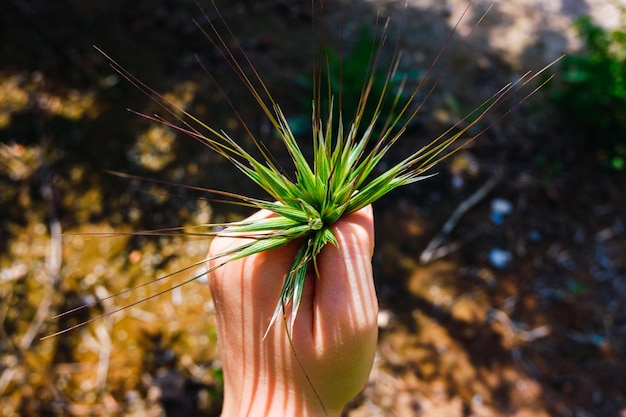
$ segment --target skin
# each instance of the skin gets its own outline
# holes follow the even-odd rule
[[[339,416],[345,406],[366,384],[373,362],[377,339],[377,319],[378,305],[372,277],[371,259],[374,245],[374,231],[372,209],[368,207],[344,217],[331,226],[339,243],[339,248],[327,244],[318,257],[319,278],[312,273],[307,277],[302,302],[292,331],[293,349],[290,345],[283,321],[278,321],[263,338],[278,299],[283,282],[298,246],[298,242],[227,264],[209,275],[209,282],[216,307],[218,345],[223,366],[225,389],[222,417],[265,416]],[[244,243],[246,239],[218,236],[212,243],[209,256],[220,253]],[[259,211],[252,218],[271,216],[269,212]],[[319,399],[310,385],[315,386]],[[306,372],[299,365],[295,354]]]

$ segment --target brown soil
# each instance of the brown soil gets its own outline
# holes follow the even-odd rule
[[[216,51],[190,21],[203,18],[193,0],[56,2],[9,0],[0,21],[0,135],[0,355],[0,416],[84,415],[218,415],[221,392],[210,296],[207,286],[198,281],[55,338],[39,341],[41,336],[125,306],[199,274],[198,267],[53,321],[50,316],[182,269],[201,259],[209,244],[205,238],[122,236],[123,232],[193,225],[240,218],[246,211],[201,200],[203,193],[157,183],[108,175],[106,169],[154,179],[260,195],[226,163],[191,140],[124,111],[127,107],[151,115],[158,107],[112,71],[92,44],[106,51],[146,83],[246,144],[244,130],[216,87],[195,60],[198,55],[249,126],[279,159],[284,157],[254,103]],[[377,248],[373,264],[381,308],[379,350],[369,384],[345,412],[350,416],[623,416],[626,412],[626,229],[626,175],[602,169],[551,122],[554,115],[541,93],[485,134],[474,146],[439,168],[439,176],[387,196],[376,205]],[[398,158],[438,134],[503,85],[528,69],[537,70],[577,43],[569,25],[576,16],[589,13],[610,27],[616,14],[609,1],[508,1],[497,4],[477,30],[472,25],[487,7],[477,1],[446,47],[449,52],[472,32],[418,121],[389,158]],[[220,2],[219,8],[287,115],[300,116],[308,91],[298,83],[311,72],[310,3],[296,0],[266,0],[254,2]],[[389,44],[399,43],[406,52],[403,69],[427,69],[464,8],[463,1],[410,0],[407,9],[398,2],[331,2],[325,16],[329,39],[337,41],[340,31],[348,44],[360,26],[390,15]],[[446,222],[486,184],[490,189],[459,217],[450,233],[441,233]],[[510,203],[511,213],[494,222],[491,205],[499,199]],[[511,258],[498,267],[492,257],[498,253]]]

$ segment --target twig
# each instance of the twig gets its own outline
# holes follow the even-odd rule
[[[518,325],[511,319],[507,313],[499,309],[493,308],[488,312],[492,319],[499,322],[511,331],[519,341],[529,343],[541,338],[549,336],[552,331],[551,327],[547,325],[542,325],[529,330],[520,329]]]
[[[48,165],[45,159],[47,144],[48,141],[43,134],[42,120],[40,119],[39,128],[43,152],[41,154],[41,194],[48,207],[49,224],[50,232],[50,250],[47,261],[46,276],[44,280],[45,284],[43,296],[32,321],[29,327],[24,334],[18,346],[23,351],[27,350],[31,345],[34,339],[39,332],[45,320],[49,315],[51,305],[54,298],[54,293],[59,283],[62,259],[62,228],[58,218],[54,200],[54,194],[51,175]]]
[[[451,250],[441,250],[441,244],[445,238],[454,228],[463,215],[484,198],[496,186],[500,179],[498,176],[490,178],[481,188],[476,191],[468,198],[461,203],[452,214],[435,237],[434,236],[421,254],[419,259],[421,263],[425,264],[439,257],[451,252]],[[457,242],[451,247],[453,249],[459,246]]]
[[[7,285],[0,287],[0,298],[4,301],[0,305],[0,340],[9,340],[9,337],[6,331],[4,326],[4,322],[7,316],[11,302],[10,302],[14,292],[14,286]],[[0,394],[2,392],[0,388]]]
[[[112,350],[112,342],[106,324],[100,323],[96,328],[96,333],[99,344],[99,356],[95,386],[96,392],[101,393],[105,391],[110,364],[110,358]]]
[[[13,380],[14,376],[15,376],[17,367],[7,367],[2,373],[0,376],[0,395],[3,395],[7,387],[10,385]]]

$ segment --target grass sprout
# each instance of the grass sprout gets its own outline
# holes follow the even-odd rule
[[[217,261],[212,268],[172,287],[179,287],[230,262],[273,249],[295,241],[301,242],[285,280],[272,317],[268,318],[268,331],[281,317],[290,329],[297,318],[305,281],[312,271],[315,276],[317,256],[326,245],[339,245],[331,227],[342,217],[366,207],[396,189],[429,178],[428,171],[444,159],[468,145],[516,108],[541,87],[531,82],[550,66],[535,73],[529,72],[513,83],[504,86],[469,114],[438,137],[391,166],[383,168],[383,160],[431,95],[449,67],[435,74],[435,67],[456,28],[452,30],[441,51],[417,87],[406,92],[406,83],[396,83],[401,54],[397,52],[386,73],[386,82],[382,91],[376,89],[378,96],[372,96],[375,79],[372,75],[363,87],[354,118],[344,121],[332,98],[325,109],[319,104],[320,90],[328,86],[315,85],[312,115],[312,157],[306,157],[283,112],[221,16],[217,7],[213,4],[219,19],[209,19],[205,13],[207,28],[195,21],[197,26],[222,54],[258,103],[293,162],[293,172],[288,173],[276,164],[263,143],[255,138],[245,121],[236,113],[241,124],[253,140],[256,148],[253,154],[226,133],[205,123],[139,80],[104,52],[100,50],[116,71],[161,106],[167,117],[140,114],[186,134],[225,158],[267,194],[267,198],[261,199],[224,191],[205,190],[237,204],[274,213],[270,217],[248,221],[202,225],[208,232],[198,232],[204,236],[227,236],[247,238],[246,243],[214,257]],[[377,66],[386,40],[384,34],[379,47],[374,49],[368,74],[379,74]],[[156,231],[134,232],[130,234],[182,233],[181,228]],[[487,116],[505,105],[491,124],[484,123]],[[194,268],[210,259],[205,259],[184,270]],[[239,62],[234,52],[244,57],[244,63]],[[227,42],[225,37],[232,37],[235,46]],[[429,90],[425,88],[427,80],[433,83]],[[393,105],[389,111],[386,104],[391,101]],[[69,328],[47,337],[63,333]],[[172,277],[168,275],[155,280]]]

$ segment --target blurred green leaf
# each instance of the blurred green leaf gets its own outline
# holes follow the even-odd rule
[[[551,97],[561,115],[560,124],[573,135],[579,145],[584,148],[581,154],[586,155],[588,150],[593,151],[601,164],[615,170],[625,169],[623,162],[626,155],[623,145],[626,141],[626,31],[624,27],[609,31],[596,25],[589,16],[585,16],[575,21],[575,27],[585,47],[582,52],[567,56],[562,63],[562,82],[557,85]]]

